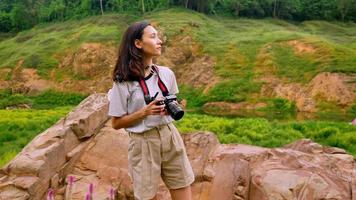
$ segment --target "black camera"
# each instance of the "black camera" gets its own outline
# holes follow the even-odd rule
[[[165,107],[170,115],[174,120],[179,120],[183,117],[184,113],[183,109],[180,106],[177,101],[177,99],[176,95],[170,94],[172,95],[165,96],[163,100],[156,103],[156,105],[165,105]]]

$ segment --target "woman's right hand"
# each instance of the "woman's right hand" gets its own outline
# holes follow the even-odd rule
[[[155,104],[162,100],[161,98],[158,98],[154,100],[144,107],[142,108],[145,116],[152,115],[159,115],[164,111],[165,107],[164,103],[163,105],[157,105]]]

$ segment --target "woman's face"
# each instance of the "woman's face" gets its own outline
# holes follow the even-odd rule
[[[147,26],[144,30],[141,40],[135,40],[135,44],[137,48],[142,49],[143,52],[145,56],[151,56],[153,57],[161,55],[161,46],[162,42],[159,38],[158,36],[158,32],[156,30],[153,26]]]

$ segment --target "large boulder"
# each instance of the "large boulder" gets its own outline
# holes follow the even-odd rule
[[[192,185],[193,199],[200,200],[293,200],[297,199],[310,200],[318,199],[333,200],[352,200],[356,195],[356,181],[355,158],[347,153],[343,149],[323,146],[307,139],[303,139],[279,148],[266,148],[242,144],[220,144],[215,134],[210,132],[199,131],[182,135],[196,179]],[[92,195],[95,200],[110,199],[110,195],[115,194],[117,199],[133,200],[133,192],[132,183],[128,173],[127,151],[129,138],[124,129],[116,130],[111,127],[111,122],[107,116],[108,106],[107,96],[103,94],[93,94],[86,99],[64,118],[36,137],[11,161],[0,170],[0,200],[11,200],[44,199],[50,189],[54,189],[55,199],[84,199],[89,191],[93,191]],[[169,191],[161,180],[157,195],[159,200],[171,200]]]

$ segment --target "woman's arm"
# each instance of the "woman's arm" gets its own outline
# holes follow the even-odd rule
[[[139,122],[149,115],[159,115],[164,109],[165,105],[156,105],[156,103],[160,100],[158,99],[153,100],[151,103],[137,111],[130,114],[121,116],[122,117],[117,117],[113,116],[112,119],[112,126],[114,129],[118,129],[123,128],[130,127],[135,124]]]
[[[122,128],[129,127],[137,123],[142,120],[147,116],[142,109],[128,115],[120,116],[122,117],[117,117],[113,116],[112,119],[112,126],[114,129],[118,129]]]

